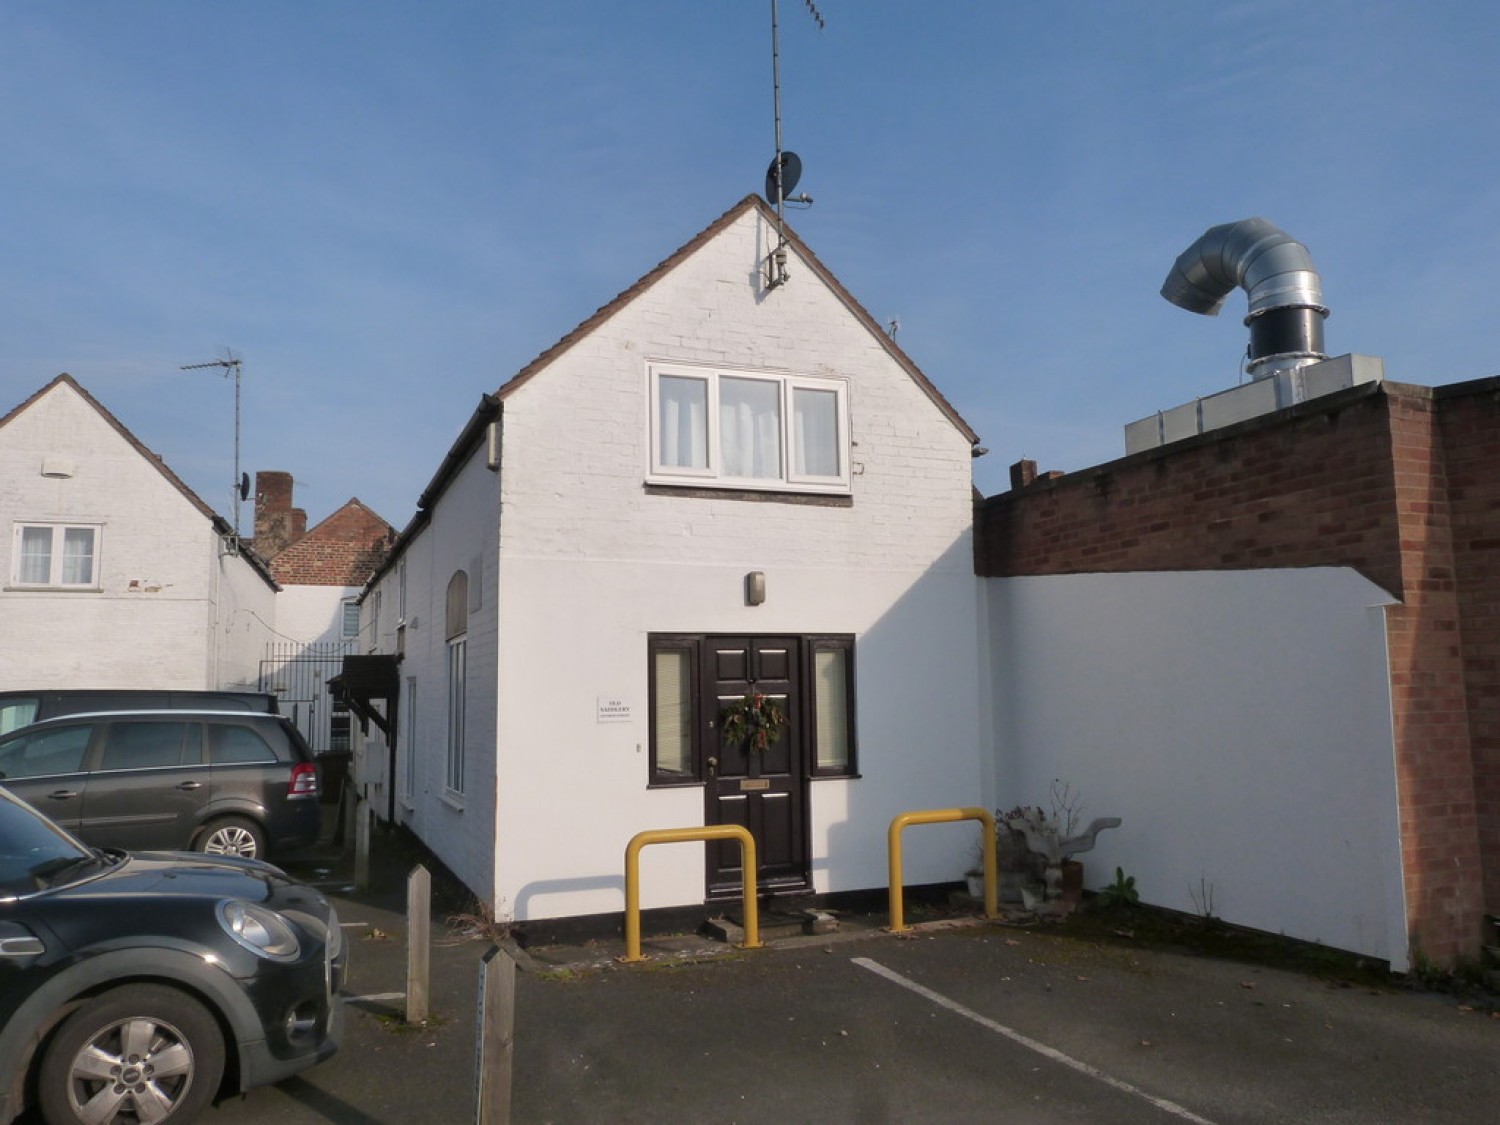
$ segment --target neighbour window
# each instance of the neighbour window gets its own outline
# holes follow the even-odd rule
[[[451,794],[460,795],[464,792],[466,685],[466,641],[468,598],[468,580],[466,572],[459,570],[451,577],[446,594],[445,617],[448,644],[447,657],[447,705],[446,788]]]
[[[732,372],[678,365],[652,365],[649,370],[652,430],[650,475],[655,483],[718,485],[742,488],[819,492],[848,492],[850,487],[847,384],[844,380],[759,372]]]
[[[448,706],[446,787],[451,793],[462,794],[464,790],[466,682],[466,638],[462,636],[448,642]]]
[[[354,638],[358,636],[360,631],[360,607],[357,602],[351,601],[343,603],[342,611],[341,634],[343,638]]]
[[[665,785],[697,782],[698,774],[694,751],[694,716],[693,707],[698,648],[696,640],[657,638],[650,642],[651,654],[649,694],[652,701],[650,711],[651,783]]]
[[[100,528],[96,526],[18,525],[15,529],[13,584],[23,587],[87,589],[97,589],[97,553]]]

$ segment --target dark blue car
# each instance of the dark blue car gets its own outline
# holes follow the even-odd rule
[[[9,1122],[34,1100],[47,1123],[186,1122],[216,1098],[284,1079],[333,1054],[341,1036],[345,948],[336,914],[324,897],[261,861],[165,852],[137,854],[87,847],[13,796],[0,790],[0,1122]]]

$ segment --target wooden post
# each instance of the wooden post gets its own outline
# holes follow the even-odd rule
[[[515,960],[499,945],[490,948],[481,961],[476,1050],[475,1125],[510,1125],[516,974]]]
[[[410,1024],[419,1024],[425,1021],[429,1013],[431,896],[431,877],[425,866],[419,864],[409,873],[407,893],[407,932],[408,936],[406,1002],[406,1021]]]
[[[368,890],[370,883],[370,846],[371,840],[370,811],[362,794],[357,793],[354,800],[355,810],[355,851],[354,880],[356,889],[360,891]]]

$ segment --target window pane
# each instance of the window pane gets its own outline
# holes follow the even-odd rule
[[[186,722],[152,722],[148,723],[113,723],[108,729],[100,768],[108,770],[121,769],[134,769],[180,765],[182,760]]]
[[[359,633],[360,608],[357,603],[351,602],[343,605],[343,611],[341,630],[342,636],[346,638],[358,637]]]
[[[450,642],[448,654],[448,707],[447,788],[454,793],[463,793],[464,778],[465,700],[466,694],[465,641]]]
[[[658,386],[660,447],[658,451],[661,467],[706,469],[708,465],[706,424],[708,396],[708,381],[703,379],[661,375]]]
[[[93,582],[94,532],[93,528],[66,528],[64,534],[62,584],[67,585],[87,585]]]
[[[24,527],[21,532],[20,562],[18,580],[23,583],[34,584],[46,584],[50,581],[51,561],[52,527]]]
[[[80,769],[94,729],[92,725],[85,724],[55,729],[30,735],[19,735],[0,751],[0,775],[9,778],[21,778],[73,773]]]
[[[848,666],[848,649],[816,649],[814,658],[816,766],[821,770],[847,769],[849,762]]]
[[[840,475],[837,425],[837,392],[813,389],[793,388],[793,420],[794,430],[793,471],[795,475],[836,477]]]
[[[210,761],[215,765],[277,761],[276,754],[259,733],[247,727],[220,725],[211,727]]]
[[[691,774],[691,683],[690,652],[678,649],[655,652],[655,767],[657,772],[685,776]]]
[[[729,477],[777,479],[782,476],[780,448],[781,439],[780,384],[769,381],[722,377],[719,386],[720,441],[724,475]]]

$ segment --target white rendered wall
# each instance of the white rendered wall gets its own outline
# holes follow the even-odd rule
[[[892,816],[909,809],[983,804],[981,614],[971,551],[971,460],[969,442],[834,295],[794,258],[790,284],[766,295],[755,280],[768,233],[757,217],[748,215],[505,398],[498,677],[499,779],[495,864],[498,907],[520,919],[621,910],[625,843],[641,829],[704,824],[702,789],[647,789],[647,639],[650,632],[855,634],[860,778],[811,782],[813,877],[819,892],[885,884],[885,833]],[[839,376],[849,379],[854,470],[852,507],[832,507],[647,493],[647,358]],[[705,890],[701,844],[648,848],[643,858],[643,904],[649,907],[702,902]],[[979,830],[962,825],[909,830],[906,867],[911,884],[958,878]],[[744,575],[763,570],[769,591],[764,606],[744,606]],[[599,722],[600,698],[624,700],[629,722]]]
[[[1387,959],[1397,970],[1406,968],[1406,945],[1384,612],[1390,596],[1354,572],[1342,568],[1013,578],[988,582],[999,754],[998,805],[1043,804],[1054,777],[1081,789],[1088,818],[1118,815],[1124,825],[1101,834],[1096,849],[1082,856],[1090,889],[1110,882],[1117,865],[1136,878],[1143,901],[1195,914],[1211,892],[1213,913],[1224,920]]]
[[[363,602],[362,636],[370,638],[371,651],[394,652],[400,609],[400,565],[406,565],[405,655],[399,667],[401,690],[396,777],[386,778],[385,744],[372,725],[359,767],[375,808],[382,814],[387,807],[387,786],[395,786],[397,815],[475,894],[489,899],[494,886],[495,748],[496,667],[495,596],[498,490],[497,476],[487,469],[482,449],[472,457],[433,511],[430,522],[410,542],[378,584],[380,621],[373,621],[374,591]],[[447,715],[447,639],[445,635],[445,596],[450,577],[460,568],[468,574],[470,591],[467,643],[466,778],[462,795],[450,793],[446,785]],[[408,756],[414,756],[415,786],[407,788]]]
[[[256,619],[274,621],[273,590],[239,558],[219,559],[219,542],[209,519],[68,385],[62,382],[0,428],[0,610],[0,687],[156,687],[189,689],[240,686],[265,635]],[[101,525],[96,559],[100,589],[94,591],[28,591],[10,589],[16,522],[52,522]],[[72,477],[51,478],[40,475],[44,457],[72,461]]]
[[[276,597],[276,622],[277,640],[321,645],[340,644],[356,638],[346,638],[342,632],[343,605],[360,594],[361,587],[286,585]]]

